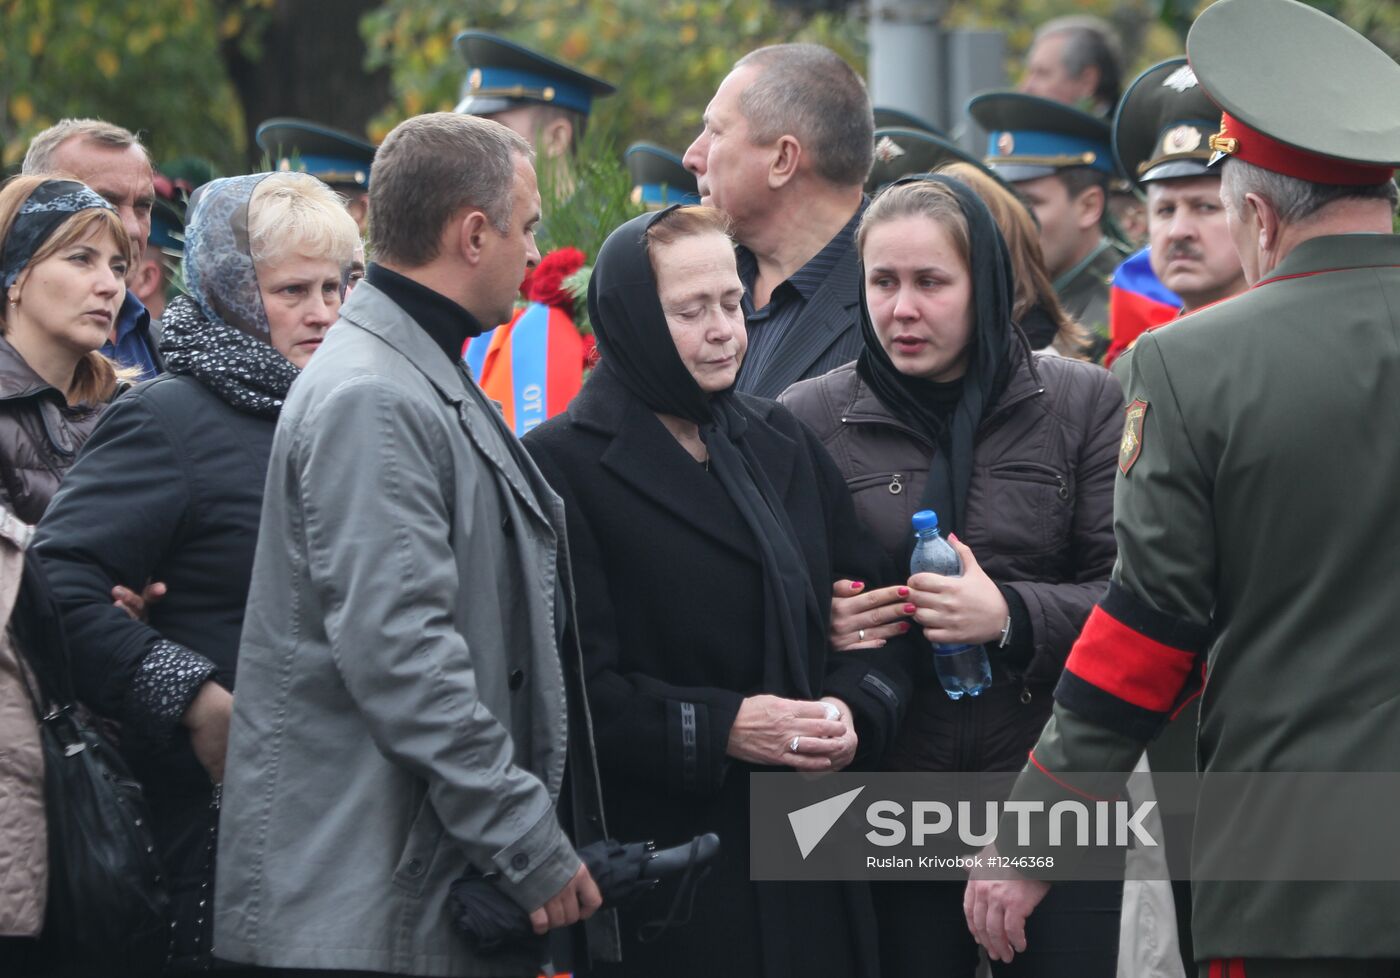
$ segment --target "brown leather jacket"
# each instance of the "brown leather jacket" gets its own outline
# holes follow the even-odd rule
[[[889,760],[892,767],[932,770],[1018,770],[1050,712],[1052,692],[1070,648],[1094,603],[1104,594],[1116,554],[1112,521],[1113,491],[1123,406],[1120,384],[1103,368],[1045,353],[1030,354],[1020,342],[1013,342],[1014,365],[1006,388],[979,428],[962,539],[994,582],[1014,590],[1026,606],[1031,632],[1030,659],[1024,666],[1008,666],[991,646],[995,686],[974,700],[955,703],[945,697],[929,669],[919,685],[900,746]],[[907,561],[913,513],[920,509],[934,445],[891,412],[860,379],[853,363],[788,389],[779,400],[814,430],[845,475],[861,520],[896,561]]]
[[[30,525],[37,524],[80,448],[95,427],[104,405],[69,407],[63,394],[38,376],[5,339],[0,336],[0,504]]]

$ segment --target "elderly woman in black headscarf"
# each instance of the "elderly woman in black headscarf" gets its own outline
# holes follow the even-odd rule
[[[691,920],[649,943],[638,936],[639,922],[666,915],[668,892],[623,910],[623,965],[597,974],[795,976],[807,974],[873,975],[877,969],[868,891],[862,884],[749,882],[748,774],[763,770],[832,771],[883,752],[904,700],[900,642],[864,655],[831,655],[827,638],[831,584],[840,577],[887,582],[892,573],[858,525],[839,472],[809,432],[778,405],[731,391],[746,344],[740,282],[724,217],[712,208],[672,208],[624,223],[602,247],[589,288],[590,311],[603,359],[567,412],[531,431],[524,442],[565,504],[580,637],[610,830],[616,836],[676,844],[705,831],[719,832],[724,847],[716,870],[700,889]]]
[[[216,180],[198,190],[186,235],[185,280],[189,293],[172,301],[163,318],[162,352],[169,372],[135,388],[108,409],[40,524],[35,544],[59,600],[72,650],[78,695],[95,710],[122,723],[122,751],[145,790],[172,900],[171,958],[167,974],[206,970],[210,963],[215,836],[232,690],[273,435],[286,393],[337,317],[358,234],[338,195],[306,173],[263,173]],[[163,585],[166,595],[148,608],[148,621],[136,620],[113,602],[114,588],[139,594],[149,580]]]
[[[924,574],[909,578],[907,596],[889,587],[836,597],[838,632],[864,629],[866,639],[894,633],[911,613],[929,643],[984,645],[991,658],[993,685],[979,695],[950,699],[934,674],[931,648],[923,646],[909,715],[885,762],[891,770],[944,771],[1019,771],[1050,714],[1053,691],[1067,655],[1092,606],[1105,592],[1116,553],[1112,525],[1112,497],[1122,405],[1118,383],[1101,367],[1049,354],[1034,354],[1012,319],[1014,280],[1007,247],[987,207],[967,186],[947,176],[911,177],[887,188],[868,206],[856,237],[863,268],[863,350],[856,362],[790,388],[780,399],[823,440],[852,488],[858,515],[890,557],[907,568],[913,541],[911,517],[919,509],[932,508],[962,563],[961,578]],[[921,973],[934,962],[939,974],[971,977],[979,957],[963,916],[961,883],[880,883],[875,886],[883,968],[895,975]],[[1038,910],[1027,954],[993,968],[997,974],[1102,978],[1115,974],[1120,884],[1078,883],[1055,888],[1055,908]]]

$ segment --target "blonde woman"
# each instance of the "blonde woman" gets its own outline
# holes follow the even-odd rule
[[[306,174],[275,173],[216,180],[196,193],[186,238],[185,277],[189,291],[167,307],[161,347],[169,372],[134,389],[114,404],[94,433],[39,529],[36,544],[63,609],[81,699],[123,724],[123,752],[147,794],[173,900],[171,974],[208,967],[215,835],[235,666],[274,429],[288,389],[336,319],[359,235],[336,193]],[[140,593],[148,581],[163,582],[167,594],[148,608],[148,621],[134,620],[110,600],[114,586]]]

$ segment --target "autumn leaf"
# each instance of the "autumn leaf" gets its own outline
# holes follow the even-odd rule
[[[120,61],[116,54],[109,49],[98,51],[94,58],[94,62],[101,73],[108,79],[114,78],[120,70]]]
[[[9,113],[16,123],[22,126],[28,124],[34,115],[34,106],[29,94],[19,93],[11,98],[9,104]]]

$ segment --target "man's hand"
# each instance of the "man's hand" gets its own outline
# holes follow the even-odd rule
[[[1050,889],[1050,882],[1023,878],[1012,870],[999,868],[994,870],[973,870],[965,891],[964,912],[969,929],[977,943],[985,948],[991,961],[1010,963],[1015,954],[1026,951],[1025,922]],[[989,846],[982,855],[995,854],[995,847]]]
[[[571,925],[592,916],[602,906],[602,896],[586,865],[581,862],[579,868],[564,888],[541,907],[531,912],[529,920],[536,935],[542,935],[552,929]]]
[[[729,735],[726,753],[737,759],[764,766],[786,766],[805,771],[833,771],[833,759],[855,748],[845,740],[850,732],[849,711],[845,722],[838,719],[841,709],[821,702],[796,700],[765,694],[744,698]]]
[[[222,784],[232,706],[232,694],[214,681],[206,681],[183,715],[182,722],[190,731],[190,742],[197,758],[214,784]]]
[[[167,594],[167,586],[161,582],[152,582],[147,584],[139,595],[127,587],[119,585],[112,588],[111,595],[114,604],[128,614],[134,620],[147,621],[149,607],[159,602]]]
[[[913,606],[909,601],[910,589],[904,585],[868,590],[863,582],[842,579],[833,583],[829,640],[831,648],[838,651],[880,648],[890,639],[908,631],[912,624],[903,617],[912,612]]]

